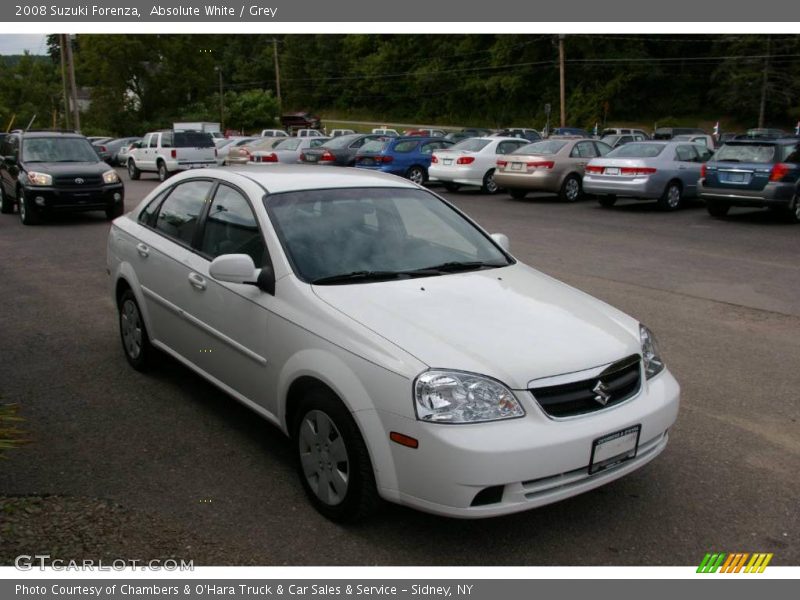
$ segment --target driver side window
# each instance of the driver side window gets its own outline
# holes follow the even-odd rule
[[[215,194],[205,222],[200,252],[212,259],[224,254],[249,254],[257,268],[265,265],[266,248],[254,214],[248,202],[240,192],[226,185],[220,185]]]

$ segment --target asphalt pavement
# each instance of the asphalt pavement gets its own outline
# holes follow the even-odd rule
[[[548,195],[520,200],[468,191],[444,195],[490,231],[507,233],[516,257],[639,318],[656,333],[668,365],[683,387],[681,411],[667,450],[650,465],[610,485],[557,504],[508,517],[478,521],[446,519],[387,504],[373,520],[351,528],[332,524],[317,514],[306,500],[293,467],[290,444],[276,429],[185,368],[168,359],[146,376],[129,368],[121,350],[105,264],[108,224],[101,213],[62,216],[37,227],[22,227],[16,215],[0,215],[0,398],[21,404],[33,442],[0,461],[0,495],[47,494],[101,498],[151,514],[197,536],[248,554],[257,565],[697,565],[706,552],[774,552],[773,564],[800,564],[800,399],[800,226],[786,225],[771,213],[734,208],[728,221],[712,220],[698,202],[676,213],[660,213],[652,203],[621,201],[614,209],[604,209],[592,200],[567,205]],[[133,183],[120,171],[126,186],[126,207],[131,210],[158,181],[151,177]]]

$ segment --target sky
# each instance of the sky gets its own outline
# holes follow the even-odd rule
[[[33,54],[46,54],[47,50],[46,39],[46,35],[42,34],[22,34],[18,35],[10,34],[0,34],[0,55],[8,55],[23,54],[26,50]]]

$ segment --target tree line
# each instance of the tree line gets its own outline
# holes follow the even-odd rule
[[[378,34],[336,35],[119,35],[79,34],[72,41],[78,87],[89,91],[91,103],[81,116],[84,133],[127,135],[164,127],[177,120],[223,120],[227,127],[249,131],[274,125],[281,111],[310,110],[334,118],[500,127],[506,125],[544,127],[546,104],[552,107],[551,124],[557,125],[560,98],[557,36],[549,34],[382,35]],[[720,120],[728,127],[755,127],[762,113],[765,125],[792,129],[800,116],[800,36],[784,35],[568,35],[565,39],[566,111],[569,125],[587,127],[606,124],[692,125]],[[0,61],[0,112],[4,130],[14,116],[14,127],[23,127],[36,115],[35,127],[64,126],[65,117],[58,36],[49,36],[47,57],[17,56]],[[280,76],[280,99],[277,90],[275,48]]]

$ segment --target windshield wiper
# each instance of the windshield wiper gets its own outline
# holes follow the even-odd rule
[[[317,285],[334,284],[361,281],[382,281],[394,279],[404,279],[437,275],[439,271],[428,269],[420,269],[411,271],[373,271],[363,270],[323,277],[311,281],[312,284]]]
[[[415,272],[424,272],[433,271],[441,273],[444,272],[452,272],[472,270],[487,268],[495,268],[505,266],[508,264],[501,264],[482,261],[451,261],[416,270]]]

